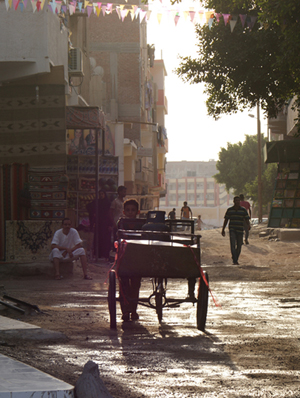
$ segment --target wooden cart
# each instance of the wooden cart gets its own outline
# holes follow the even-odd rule
[[[197,303],[197,329],[204,331],[206,322],[208,302],[208,274],[201,269],[200,241],[201,235],[194,235],[194,222],[190,220],[166,220],[165,222],[171,232],[153,231],[141,231],[140,227],[145,221],[139,219],[135,220],[139,228],[129,230],[125,229],[119,230],[119,242],[115,269],[110,271],[109,278],[108,300],[110,319],[110,325],[111,329],[116,329],[116,301],[121,301],[116,296],[116,278],[131,277],[151,278],[153,289],[148,298],[139,298],[137,304],[155,309],[160,323],[163,316],[163,308],[170,307],[176,307],[185,302]],[[198,279],[198,295],[194,300],[187,298],[167,298],[167,282],[168,278]],[[131,300],[127,296],[125,300]]]

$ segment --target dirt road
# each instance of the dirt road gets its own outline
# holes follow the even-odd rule
[[[300,363],[299,358],[300,342],[300,286],[300,242],[283,242],[261,238],[252,230],[249,245],[243,246],[239,267],[231,264],[228,233],[224,239],[218,230],[202,231],[202,263],[209,275],[212,292],[222,307],[216,307],[210,298],[205,334],[196,329],[196,307],[187,302],[178,308],[164,310],[163,324],[159,325],[154,311],[139,306],[140,322],[121,324],[119,305],[117,331],[110,331],[107,304],[107,287],[105,283],[108,267],[89,266],[94,281],[83,280],[81,270],[77,268],[72,277],[57,281],[47,276],[19,277],[3,276],[1,281],[7,294],[37,305],[49,315],[35,313],[17,317],[21,320],[49,329],[65,333],[68,339],[58,342],[25,341],[21,339],[0,342],[0,352],[35,367],[74,385],[85,363],[91,359],[99,365],[101,377],[108,389],[115,398],[145,398],[172,397],[176,398],[211,397],[300,397]],[[169,280],[168,285],[168,295],[184,298],[187,293],[187,282],[182,280]],[[147,297],[150,292],[150,282],[146,280],[142,283],[141,296]]]

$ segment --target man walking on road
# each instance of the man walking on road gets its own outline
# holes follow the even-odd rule
[[[240,206],[244,207],[247,211],[249,215],[249,216],[251,220],[251,206],[249,202],[245,200],[244,199],[244,195],[242,194],[239,195],[240,199]],[[245,240],[245,244],[249,244],[248,238],[249,236],[249,230],[246,223],[244,222]]]
[[[229,224],[230,244],[231,249],[233,264],[235,265],[239,265],[238,260],[240,254],[243,241],[244,221],[250,231],[249,216],[247,210],[243,207],[240,206],[240,196],[235,196],[233,201],[235,206],[228,208],[226,212],[224,217],[224,221],[222,231],[222,236],[225,236],[225,228],[229,220]]]

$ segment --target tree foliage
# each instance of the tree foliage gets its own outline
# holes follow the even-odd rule
[[[205,82],[205,91],[208,95],[207,104],[208,114],[217,119],[223,112],[228,114],[254,107],[259,101],[267,117],[276,117],[280,109],[295,95],[300,94],[300,57],[298,56],[300,47],[300,6],[296,7],[297,0],[288,0],[284,2],[280,0],[206,0],[204,5],[208,8],[214,9],[217,13],[244,14],[258,16],[265,25],[256,23],[252,29],[243,27],[239,19],[232,33],[229,24],[225,26],[222,16],[218,24],[216,20],[211,26],[195,27],[199,42],[198,58],[185,57],[181,58],[181,63],[176,72],[185,81],[192,83]],[[298,9],[292,20],[288,19],[295,8]],[[289,28],[283,26],[283,21],[289,21]],[[288,8],[292,4],[292,11]]]
[[[232,189],[235,195],[242,193],[256,203],[258,196],[257,187],[258,165],[257,159],[258,157],[258,150],[257,137],[246,135],[244,143],[240,142],[236,144],[227,143],[227,148],[221,148],[219,155],[219,160],[217,161],[216,168],[220,172],[213,176],[219,184],[224,184],[228,193]],[[263,204],[265,205],[271,201],[274,188],[274,183],[276,175],[276,166],[262,164],[262,194]],[[263,137],[262,142],[262,147],[266,140]]]

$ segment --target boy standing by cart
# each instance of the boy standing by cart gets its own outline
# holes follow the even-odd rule
[[[120,301],[122,313],[122,320],[127,323],[130,319],[134,321],[139,319],[139,316],[137,312],[137,308],[139,296],[139,292],[141,283],[141,277],[119,277]],[[139,206],[138,202],[134,199],[129,199],[124,202],[124,208],[123,212],[125,217],[124,218],[120,218],[117,225],[118,229],[133,229],[137,229],[134,222],[130,226],[130,219],[135,219],[139,213]],[[126,228],[124,226],[126,223]]]

